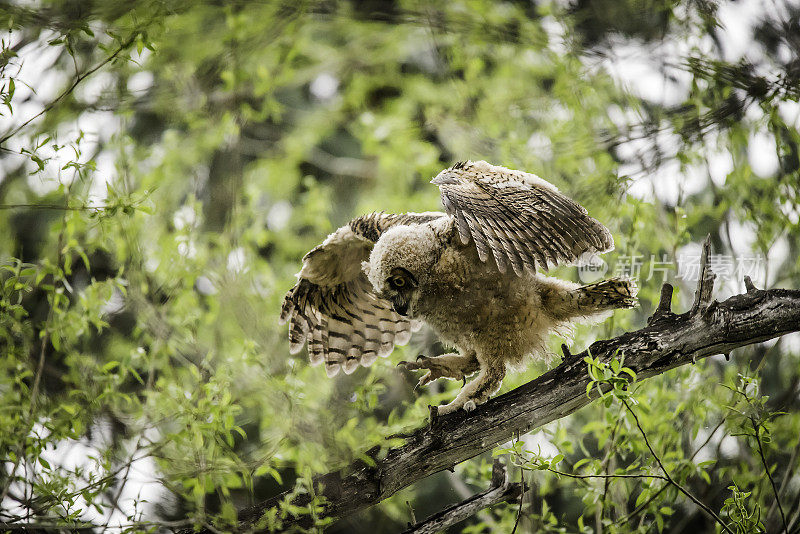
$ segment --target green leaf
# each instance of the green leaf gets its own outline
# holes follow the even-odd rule
[[[637,508],[642,505],[650,498],[650,494],[649,490],[645,489],[645,490],[641,491],[637,497],[634,506]]]

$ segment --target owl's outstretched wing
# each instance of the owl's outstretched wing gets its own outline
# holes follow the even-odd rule
[[[394,312],[389,302],[376,296],[370,283],[362,270],[362,261],[367,261],[373,245],[388,228],[398,225],[421,224],[445,216],[443,212],[397,214],[375,213],[356,218],[327,237],[325,241],[304,256],[298,282],[285,296],[280,315],[281,324],[289,322],[290,353],[298,353],[307,342],[311,365],[324,362],[328,376],[334,376],[341,370],[350,375],[359,365],[368,366],[380,356],[386,356],[392,352],[394,345],[404,345],[410,340],[411,332],[421,326]]]
[[[559,192],[555,186],[531,174],[491,165],[483,161],[474,162],[469,161],[459,163],[443,171],[431,181],[440,187],[442,201],[447,212],[455,218],[461,241],[466,245],[472,238],[482,262],[491,253],[500,271],[506,272],[508,263],[519,276],[525,271],[535,274],[537,265],[543,269],[563,263],[573,263],[585,253],[601,253],[613,250],[614,244],[610,231],[598,221],[588,215],[586,209]]]

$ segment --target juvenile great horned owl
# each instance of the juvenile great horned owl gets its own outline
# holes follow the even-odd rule
[[[466,161],[440,172],[431,182],[439,186],[445,212],[392,214],[374,213],[360,217],[334,232],[304,257],[298,283],[285,295],[280,322],[290,321],[290,351],[297,354],[307,342],[311,364],[324,363],[328,376],[352,372],[360,365],[366,366],[407,342],[423,321],[432,327],[444,342],[458,348],[458,352],[401,363],[411,370],[428,370],[419,380],[421,386],[439,378],[462,379],[477,373],[451,403],[438,407],[438,414],[474,409],[498,390],[508,367],[521,366],[526,355],[544,355],[548,333],[568,331],[574,322],[598,320],[615,308],[633,308],[637,289],[630,280],[612,279],[585,286],[537,274],[537,270],[575,261],[584,254],[601,253],[614,249],[611,232],[551,184],[534,175],[478,161]]]

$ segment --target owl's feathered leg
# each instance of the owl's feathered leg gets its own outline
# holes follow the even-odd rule
[[[497,359],[490,359],[486,362],[481,362],[480,372],[477,377],[462,388],[456,398],[448,404],[436,407],[438,415],[442,415],[454,412],[462,408],[468,412],[474,410],[477,406],[486,402],[492,394],[499,390],[506,371],[504,361]]]
[[[473,350],[464,354],[452,353],[433,357],[419,356],[415,362],[400,361],[397,366],[402,366],[409,370],[417,370],[426,369],[429,371],[419,379],[418,386],[423,386],[439,378],[447,378],[456,380],[460,380],[474,373],[479,370],[480,365]]]
[[[540,279],[542,286],[540,293],[542,300],[542,308],[558,321],[564,321],[576,318],[601,314],[617,308],[630,308],[636,306],[637,302],[636,296],[638,288],[633,280],[618,278],[609,279],[583,286],[568,286],[566,282],[548,278]]]

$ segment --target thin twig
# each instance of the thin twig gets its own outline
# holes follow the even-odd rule
[[[546,469],[555,474],[577,479],[590,479],[594,478],[605,479],[623,478],[638,479],[644,478],[666,480],[664,481],[669,481],[668,477],[662,475],[658,475],[639,473],[600,474],[576,474],[564,472],[550,468]]]
[[[47,345],[50,340],[50,325],[53,320],[55,300],[50,307],[43,327],[36,370],[32,387],[30,391],[30,398],[27,417],[27,429],[24,434],[23,440],[27,439],[35,424],[34,414],[44,366],[45,354]],[[24,455],[23,450],[19,449],[13,467],[0,495],[0,504],[4,501],[16,475],[21,460]],[[62,218],[62,223],[57,242],[57,258],[56,265],[58,269],[62,269],[64,254],[64,241],[66,226],[66,212]],[[66,197],[68,201],[71,189],[77,180],[73,180],[66,189]],[[24,441],[19,447],[24,447]]]
[[[716,432],[724,423],[727,418],[723,418],[714,428],[709,434],[702,444],[698,447],[689,459],[690,461],[694,459],[697,454],[710,442]]]
[[[525,488],[524,481],[524,471],[525,470],[521,469],[521,475],[520,480],[521,488],[519,506],[518,508],[514,526],[512,530],[511,534],[515,534],[517,528],[521,518],[521,514],[524,501],[524,493]]]
[[[112,61],[123,51],[132,45],[139,33],[135,31],[131,36],[116,49],[112,54],[90,69],[75,78],[70,86],[61,93],[52,101],[44,107],[41,111],[18,126],[5,135],[0,140],[0,145],[2,145],[8,140],[37,118],[49,111],[76,88],[82,81],[107,64]]]
[[[787,522],[779,496],[779,494],[765,457],[760,437],[760,432],[761,426],[756,423],[755,419],[751,417],[750,420],[753,427],[760,457],[773,491],[774,497],[781,515],[785,534],[789,533]]]
[[[616,435],[623,419],[619,416],[617,422],[615,425],[609,441],[607,442],[609,447],[603,462],[603,471],[607,474],[609,470],[610,463],[616,450]],[[603,530],[602,520],[604,516],[607,498],[610,485],[611,477],[605,479],[604,484],[604,489],[600,504],[599,512],[596,516],[596,526],[597,534],[602,534]]]
[[[799,490],[792,505],[790,508],[790,513],[795,512],[789,524],[789,530],[791,533],[795,533],[794,527],[796,523],[800,520],[800,492]]]
[[[663,486],[654,494],[628,514],[617,520],[612,524],[616,525],[621,525],[628,522],[662,494],[670,485],[668,482],[667,484]],[[694,452],[689,459],[691,462],[696,456],[710,441],[715,433],[725,422],[725,418],[723,418],[710,433],[706,439]]]
[[[620,399],[634,419],[637,427],[642,435],[647,447],[659,466],[667,480],[671,484],[717,521],[721,525],[724,530],[730,534],[734,534],[733,532],[723,520],[711,509],[680,484],[674,480],[666,469],[661,460],[652,447],[642,426],[637,416],[625,399]]]
[[[797,457],[800,452],[800,440],[799,440],[794,448],[781,484],[779,490],[779,494],[784,495],[789,481],[794,473],[795,469],[795,464]],[[770,507],[765,517],[767,521],[774,512],[777,503],[773,503]]]
[[[629,521],[656,499],[671,485],[667,482],[668,483],[663,486],[654,494],[628,514],[617,520],[612,525],[621,525],[626,523]]]
[[[102,211],[108,209],[108,206],[89,206],[85,205],[81,206],[74,206],[51,204],[0,204],[0,210],[25,209],[38,209],[57,210],[80,211]]]
[[[131,460],[129,460],[124,468],[125,473],[121,476],[119,488],[110,502],[114,508],[122,511],[119,505],[119,501],[126,485],[128,481],[128,479],[133,463],[132,459],[140,449],[143,435],[140,435],[134,447],[134,451],[131,455]],[[109,515],[109,516],[103,527],[104,530],[108,528],[113,515],[113,511]]]

